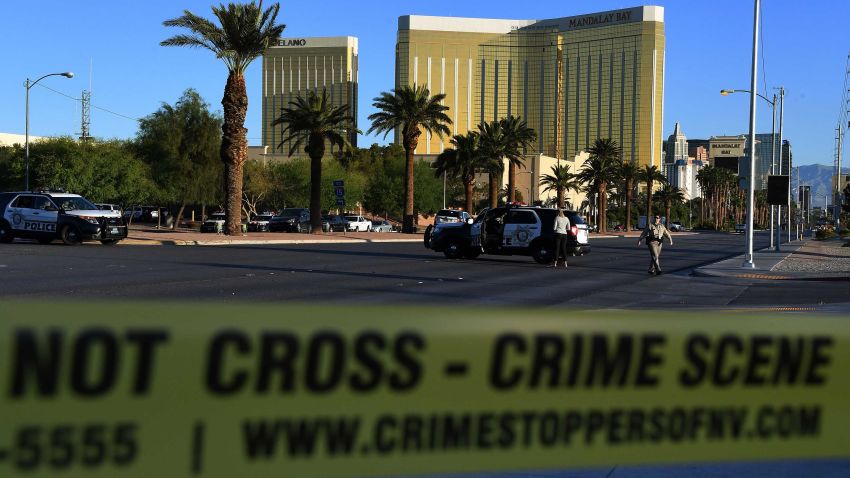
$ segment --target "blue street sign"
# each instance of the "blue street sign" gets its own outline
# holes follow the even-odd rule
[[[333,186],[336,187],[343,187],[344,185],[344,180],[334,180],[333,182]]]
[[[344,198],[337,198],[336,200],[336,204],[339,206],[343,206],[345,205],[345,201]]]
[[[338,198],[343,198],[345,195],[344,187],[336,187],[335,189],[335,193]]]

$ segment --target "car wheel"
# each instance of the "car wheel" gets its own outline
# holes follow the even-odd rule
[[[459,240],[453,240],[448,243],[444,252],[445,257],[449,259],[456,259],[462,256],[462,246]]]
[[[430,249],[431,233],[433,229],[433,225],[429,225],[426,229],[424,233],[423,238],[424,247]]]
[[[102,240],[100,241],[102,245],[109,246],[111,246],[116,244],[120,241],[116,239],[105,239],[107,240]]]
[[[76,228],[70,225],[66,225],[61,231],[60,237],[62,241],[65,245],[76,245],[80,243],[80,239],[79,234]]]
[[[549,247],[547,247],[545,243],[541,242],[532,245],[532,256],[535,261],[540,264],[550,264],[553,259],[553,254]]]
[[[6,221],[0,220],[0,243],[10,243],[14,240],[14,236],[11,228]]]

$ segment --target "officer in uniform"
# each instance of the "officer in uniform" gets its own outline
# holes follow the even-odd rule
[[[646,227],[639,238],[638,247],[645,238],[651,257],[651,261],[648,273],[655,275],[661,275],[662,271],[660,267],[660,256],[662,247],[663,237],[666,235],[672,247],[673,242],[672,238],[668,230],[660,221],[660,216],[656,215],[652,224]]]

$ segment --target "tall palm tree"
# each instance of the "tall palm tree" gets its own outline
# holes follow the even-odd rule
[[[225,190],[226,234],[232,235],[241,234],[241,211],[244,162],[247,158],[247,130],[244,125],[248,104],[244,73],[248,66],[270,46],[277,42],[286,26],[275,22],[281,5],[275,3],[267,9],[253,1],[246,4],[231,3],[211,8],[218,24],[185,10],[183,16],[162,22],[164,26],[186,28],[192,33],[176,35],[161,42],[161,46],[183,46],[204,48],[209,50],[225,63],[228,69],[228,76],[222,100],[223,111],[222,140],[220,155],[225,167]]]
[[[646,205],[646,210],[647,224],[651,223],[650,218],[652,215],[652,209],[653,189],[656,182],[662,183],[666,182],[666,178],[656,166],[652,165],[645,165],[640,171],[640,181],[647,184],[647,191],[646,196],[647,200]]]
[[[471,214],[473,209],[473,190],[476,172],[487,167],[488,161],[480,155],[479,144],[479,135],[473,130],[464,135],[454,135],[451,141],[452,147],[445,150],[438,156],[434,164],[436,170],[435,174],[438,178],[444,174],[460,179],[464,186],[465,202],[465,210]]]
[[[672,220],[671,215],[672,203],[680,203],[684,201],[684,195],[681,189],[668,183],[664,185],[662,189],[657,192],[657,199],[665,205],[665,216],[668,228]]]
[[[289,157],[302,147],[311,159],[310,212],[311,218],[311,231],[315,234],[321,234],[321,182],[322,162],[327,142],[332,147],[337,146],[341,149],[350,149],[351,145],[348,138],[352,132],[358,132],[353,126],[354,120],[349,114],[349,105],[334,107],[331,103],[327,90],[323,89],[321,95],[315,90],[308,91],[306,98],[300,96],[289,103],[289,107],[282,108],[280,116],[273,121],[272,126],[284,125],[282,135],[285,139],[280,143],[280,148],[289,142]]]
[[[373,122],[368,132],[384,133],[384,138],[392,131],[400,129],[401,143],[406,153],[405,184],[405,200],[402,232],[409,233],[414,232],[414,152],[418,144],[422,130],[442,137],[451,133],[448,127],[453,122],[444,112],[450,108],[442,104],[446,94],[431,95],[429,89],[423,86],[408,86],[404,85],[389,92],[383,92],[373,100],[373,105],[378,111],[367,118]]]
[[[631,210],[634,197],[634,190],[639,178],[639,169],[634,163],[628,162],[623,162],[618,169],[618,175],[623,187],[623,193],[625,197],[625,223],[626,231],[631,231],[632,217]]]
[[[609,184],[616,180],[618,166],[622,161],[622,150],[615,140],[608,138],[595,140],[594,144],[587,150],[589,158],[583,166],[577,177],[582,182],[592,187],[598,198],[599,213],[597,224],[600,232],[607,231],[607,189]]]
[[[569,165],[553,165],[551,168],[552,174],[545,174],[539,179],[539,184],[544,187],[543,191],[556,191],[558,208],[564,209],[565,205],[565,193],[571,190],[578,191],[581,186],[576,177],[576,175],[570,172]]]
[[[504,174],[504,159],[508,158],[510,162],[512,157],[516,157],[508,138],[500,122],[496,121],[485,122],[478,125],[480,137],[480,148],[482,156],[488,159],[489,163],[487,168],[489,183],[489,206],[493,208],[497,207],[500,194],[503,172]]]
[[[528,127],[526,121],[518,117],[512,115],[499,121],[505,137],[505,140],[512,153],[506,156],[508,160],[508,202],[514,202],[516,190],[516,175],[517,167],[525,167],[523,156],[527,148],[537,139],[537,135],[534,129]]]

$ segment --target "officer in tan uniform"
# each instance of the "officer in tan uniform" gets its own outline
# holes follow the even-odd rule
[[[656,215],[652,224],[646,227],[639,238],[638,247],[645,238],[651,257],[651,261],[648,273],[655,275],[661,275],[662,271],[660,265],[660,257],[664,235],[666,235],[672,247],[673,242],[670,234],[666,227],[660,221],[660,216]]]

